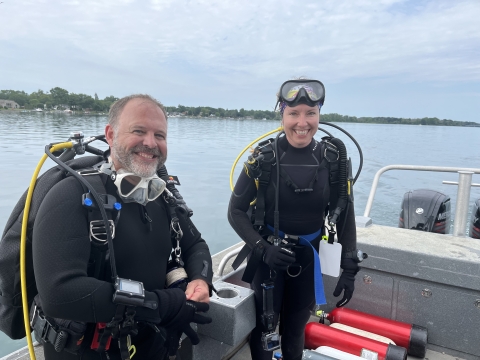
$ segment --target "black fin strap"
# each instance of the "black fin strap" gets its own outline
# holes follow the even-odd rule
[[[246,244],[245,244],[237,256],[232,264],[232,268],[235,270],[236,270],[248,255],[251,251],[250,247]]]
[[[241,280],[248,283],[252,282],[258,267],[263,260],[263,256],[265,252],[265,248],[260,239],[252,250],[250,255],[252,255],[249,260],[245,269],[244,273]]]

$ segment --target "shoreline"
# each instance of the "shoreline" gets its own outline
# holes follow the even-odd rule
[[[437,120],[441,123],[432,123],[426,120],[428,118],[420,119],[397,118],[387,117],[363,117],[359,118],[352,116],[345,116],[334,113],[329,114],[321,114],[320,120],[324,122],[362,124],[397,125],[431,126],[460,127],[480,127],[480,123],[464,122],[449,120]],[[34,109],[0,109],[0,114],[5,113],[31,113],[57,115],[61,114],[66,115],[85,116],[108,116],[107,112],[85,111],[46,110],[38,111]],[[265,118],[257,119],[251,116],[235,117],[228,117],[191,115],[177,114],[179,113],[169,114],[167,113],[169,118],[207,119],[245,120],[270,121],[279,121],[280,118],[269,119]],[[384,121],[379,119],[385,119]]]

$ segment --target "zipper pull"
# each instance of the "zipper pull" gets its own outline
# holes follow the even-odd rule
[[[144,215],[145,219],[150,223],[152,222],[152,220],[149,216],[145,208]]]
[[[152,219],[150,218],[146,209],[146,207],[142,206],[142,208],[145,221],[146,220],[145,224],[149,226],[149,231],[151,232],[153,230],[152,227]]]

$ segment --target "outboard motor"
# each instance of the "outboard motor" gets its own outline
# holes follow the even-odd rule
[[[473,206],[472,211],[472,213],[470,221],[470,229],[469,233],[472,238],[480,239],[480,199],[477,199]]]
[[[402,228],[418,230],[443,234],[448,234],[450,229],[450,211],[451,205],[449,196],[437,191],[425,189],[419,189],[405,193],[402,204],[399,222],[399,227]]]

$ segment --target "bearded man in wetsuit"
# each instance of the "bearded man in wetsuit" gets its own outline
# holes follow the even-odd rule
[[[121,205],[121,214],[115,227],[114,252],[117,273],[119,278],[132,280],[134,284],[143,283],[144,291],[143,305],[134,307],[135,331],[128,335],[128,347],[131,354],[134,348],[136,359],[164,359],[167,355],[165,338],[183,331],[190,337],[196,336],[189,326],[190,322],[207,323],[211,320],[197,311],[207,311],[212,277],[211,257],[207,245],[189,218],[179,216],[183,234],[181,241],[182,255],[189,281],[185,291],[179,288],[166,288],[167,263],[172,249],[169,206],[159,194],[152,200],[149,187],[142,193],[149,196],[132,197],[109,175],[105,185],[107,193],[114,196]],[[91,250],[87,212],[80,201],[85,191],[75,177],[67,177],[52,188],[45,197],[38,212],[33,232],[33,258],[36,282],[42,309],[46,317],[71,320],[88,324],[80,349],[76,355],[65,351],[57,352],[51,343],[44,344],[45,359],[116,359],[125,358],[121,353],[121,345],[115,340],[110,342],[108,350],[96,351],[92,341],[98,323],[109,323],[117,315],[118,305],[113,301],[115,289],[108,274],[100,279],[88,275]],[[117,101],[111,108],[105,131],[106,138],[112,154],[106,163],[118,179],[139,178],[146,183],[155,185],[157,170],[163,166],[167,157],[167,114],[161,103],[147,95],[132,95]]]

